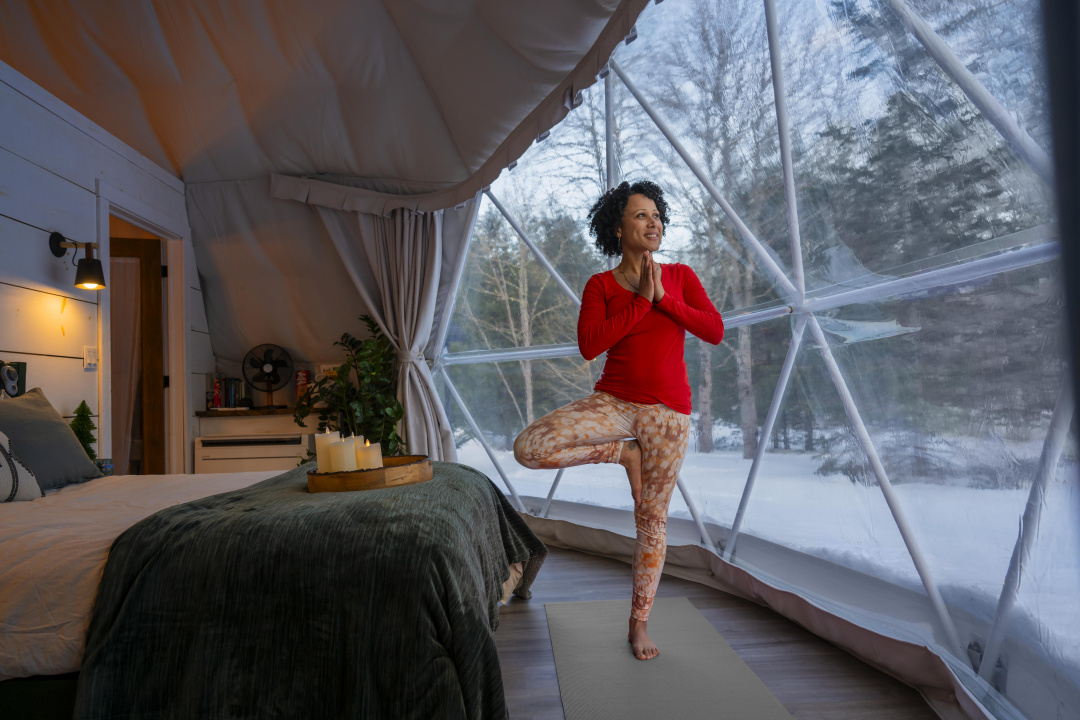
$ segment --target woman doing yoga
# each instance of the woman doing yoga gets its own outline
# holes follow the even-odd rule
[[[666,554],[666,522],[669,504],[688,445],[692,396],[683,351],[686,330],[712,345],[723,338],[723,321],[692,269],[682,264],[661,265],[652,259],[661,242],[669,211],[660,188],[652,182],[624,183],[602,195],[588,214],[597,247],[608,256],[622,256],[617,268],[591,276],[584,289],[578,323],[578,343],[581,354],[589,361],[607,351],[606,363],[592,395],[555,410],[531,424],[516,439],[514,449],[517,461],[528,468],[562,468],[593,463],[620,463],[626,470],[634,503],[636,544],[633,561],[633,597],[628,637],[636,658],[647,661],[660,652],[647,635],[647,623]]]

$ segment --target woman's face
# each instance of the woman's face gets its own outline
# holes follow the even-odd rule
[[[663,225],[660,219],[660,214],[653,200],[641,194],[632,194],[628,199],[620,225],[615,232],[621,242],[624,255],[629,249],[634,255],[645,251],[654,252],[658,250],[662,239]]]

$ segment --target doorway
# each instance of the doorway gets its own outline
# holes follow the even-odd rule
[[[164,317],[162,243],[160,238],[117,217],[110,215],[110,313],[113,427],[113,461],[115,474],[164,474],[166,465]]]

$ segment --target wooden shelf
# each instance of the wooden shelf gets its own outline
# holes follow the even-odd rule
[[[295,415],[295,408],[283,408],[281,409],[237,409],[215,410],[203,410],[195,412],[195,416],[200,418],[207,417],[219,418],[253,416],[286,415]]]

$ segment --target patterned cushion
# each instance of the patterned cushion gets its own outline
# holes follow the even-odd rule
[[[43,495],[35,476],[21,461],[13,448],[9,439],[4,433],[0,431],[0,503],[37,499]]]
[[[0,401],[0,431],[7,435],[18,448],[24,464],[32,470],[41,489],[47,491],[67,485],[101,477],[101,473],[93,464],[69,425],[51,405],[40,388],[35,388],[20,396]]]

